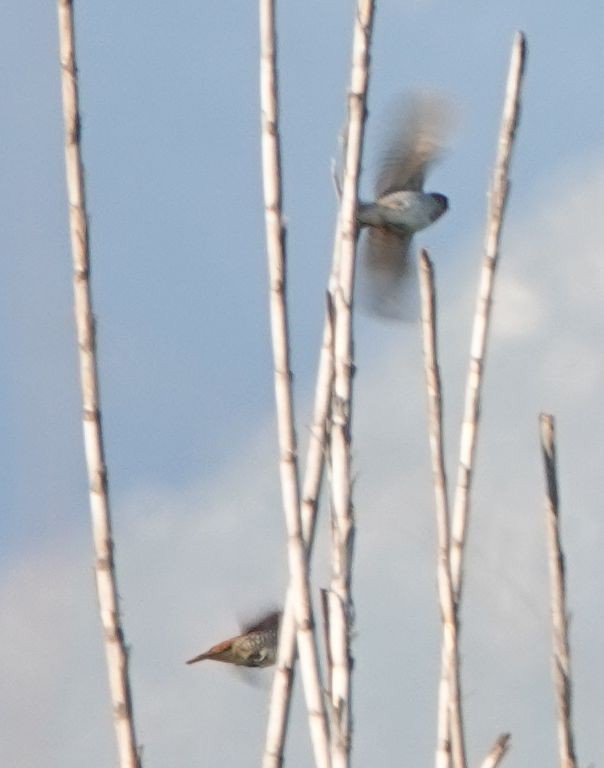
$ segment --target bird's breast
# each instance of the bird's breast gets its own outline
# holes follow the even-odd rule
[[[387,194],[378,199],[375,203],[363,204],[359,207],[358,219],[361,226],[370,226],[387,228],[407,233],[413,233],[425,228],[431,224],[447,210],[447,200],[445,196],[438,194],[402,190]]]

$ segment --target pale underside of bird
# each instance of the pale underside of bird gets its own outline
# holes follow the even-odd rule
[[[266,667],[275,663],[277,652],[281,611],[271,611],[244,628],[241,634],[216,644],[206,651],[190,659],[185,663],[190,664],[205,660],[212,660],[247,667]]]
[[[360,202],[356,218],[361,229],[359,275],[359,297],[363,306],[373,314],[388,319],[415,319],[418,315],[416,266],[412,246],[412,238],[415,233],[429,226],[444,214],[448,207],[448,201],[444,194],[424,192],[423,188],[427,172],[443,151],[450,122],[450,112],[444,99],[431,93],[418,93],[409,98],[403,110],[393,119],[385,142],[374,187],[375,201],[370,203]]]

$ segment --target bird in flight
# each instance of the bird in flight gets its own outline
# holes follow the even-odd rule
[[[244,628],[241,634],[221,642],[213,646],[208,650],[190,659],[185,663],[192,664],[204,660],[213,660],[248,667],[266,667],[275,663],[277,654],[279,630],[281,611],[271,611]]]
[[[374,186],[375,202],[360,202],[357,213],[359,228],[366,230],[361,234],[359,275],[362,304],[373,314],[387,319],[407,319],[417,311],[405,306],[405,294],[408,288],[415,289],[415,284],[409,285],[416,272],[411,246],[413,235],[439,219],[448,210],[448,198],[441,193],[423,191],[426,174],[443,150],[450,123],[450,112],[443,98],[428,92],[414,94],[394,121],[386,139]]]

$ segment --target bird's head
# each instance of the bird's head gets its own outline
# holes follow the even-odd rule
[[[449,206],[448,199],[446,196],[440,193],[431,193],[430,196],[434,203],[433,210],[431,214],[432,221],[435,221],[443,215],[447,211]]]

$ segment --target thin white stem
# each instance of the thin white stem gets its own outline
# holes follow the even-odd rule
[[[338,216],[327,300],[327,307],[316,383],[312,424],[306,459],[301,510],[303,531],[309,563],[311,559],[316,518],[327,450],[334,370],[333,338],[334,312],[331,298],[338,284],[340,253],[339,217]],[[277,664],[271,694],[263,768],[280,768],[283,763],[283,754],[289,710],[293,686],[296,653],[295,630],[295,620],[292,601],[287,597],[280,636]],[[337,195],[341,201],[341,186],[332,167]]]
[[[351,590],[354,518],[351,494],[351,435],[353,355],[352,311],[357,232],[356,214],[358,202],[358,187],[365,122],[371,39],[374,10],[374,0],[358,0],[354,32],[350,89],[348,96],[348,120],[339,224],[340,247],[338,283],[332,294],[334,313],[334,378],[332,408],[331,453],[333,525],[332,570],[330,589],[330,648],[332,663],[331,693],[334,716],[332,727],[332,761],[334,768],[344,768],[350,765],[352,730],[351,682],[352,662],[350,650],[351,624],[353,605]]]
[[[334,378],[333,353],[334,337],[334,315],[331,294],[327,292],[327,305],[316,385],[312,424],[307,452],[303,487],[302,510],[302,521],[304,537],[307,546],[309,559],[312,549],[319,496],[323,475],[326,455],[328,450],[329,420]],[[337,274],[337,260],[335,256],[330,282],[334,281]]]
[[[461,594],[463,571],[463,552],[469,513],[471,484],[480,412],[481,392],[491,313],[492,300],[503,220],[509,189],[508,177],[513,146],[520,113],[520,97],[526,54],[526,42],[523,34],[518,32],[514,40],[508,77],[498,149],[491,189],[485,241],[485,251],[473,327],[469,368],[467,378],[463,421],[461,431],[459,464],[452,522],[451,556],[451,575],[458,602]]]
[[[297,633],[297,642],[315,761],[320,768],[329,768],[330,762],[328,729],[322,691],[318,653],[310,591],[308,567],[301,520],[296,440],[290,366],[288,322],[285,289],[285,232],[282,216],[282,185],[278,115],[278,96],[276,54],[275,0],[260,0],[260,79],[261,91],[263,179],[268,262],[269,269],[271,330],[275,373],[275,391],[280,453],[280,473],[283,503],[288,535],[288,556],[290,575],[289,601],[293,602]]]
[[[331,682],[332,670],[332,663],[329,640],[329,591],[326,589],[321,589],[321,602],[324,630],[324,637],[326,652],[326,676],[328,681]],[[328,688],[326,691],[326,695],[331,701],[331,693]]]
[[[487,755],[481,764],[481,768],[497,768],[497,767],[509,749],[510,741],[510,733],[505,733],[500,735]]]
[[[116,735],[121,768],[139,768],[141,763],[136,740],[128,668],[128,653],[120,618],[112,536],[107,474],[101,425],[95,330],[90,285],[90,257],[83,167],[80,146],[80,123],[73,8],[71,0],[58,0],[58,10],[63,108],[64,113],[66,170],[73,269],[75,316],[79,354],[83,418],[84,444],[87,464],[94,545],[96,586],[103,632]]]
[[[323,474],[326,450],[328,418],[331,398],[333,375],[333,328],[332,313],[329,307],[326,318],[317,380],[313,420],[308,447],[301,508],[303,536],[308,564],[310,568],[319,495]],[[293,684],[297,645],[296,640],[296,621],[290,587],[287,594],[280,634],[276,668],[270,699],[263,768],[280,768],[283,763],[284,748]]]
[[[559,526],[559,501],[556,458],[555,424],[553,416],[544,413],[540,414],[540,432],[546,484],[545,506],[548,537],[553,645],[553,676],[555,688],[557,709],[557,723],[560,764],[561,768],[575,768],[576,762],[572,724],[572,688],[571,661],[566,600],[565,569]]]
[[[451,577],[449,551],[449,516],[447,482],[444,454],[442,418],[442,392],[437,349],[437,317],[433,267],[426,251],[421,252],[420,267],[421,309],[425,371],[428,397],[429,430],[436,508],[438,543],[437,579],[443,633],[438,708],[436,768],[448,768],[453,753],[454,768],[466,768],[466,759],[462,709],[461,705],[457,607]]]

